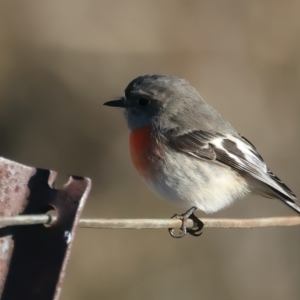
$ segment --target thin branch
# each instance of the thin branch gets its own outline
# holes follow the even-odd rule
[[[154,229],[161,228],[181,228],[182,222],[177,219],[81,219],[79,222],[79,227],[84,228],[115,229],[141,229],[150,228]],[[300,225],[300,217],[297,216],[293,217],[280,217],[266,218],[244,219],[224,219],[200,218],[206,228],[252,228],[259,227],[282,226],[293,226]],[[0,217],[0,227],[7,226],[22,225],[45,224],[54,224],[57,219],[55,216],[44,214],[42,215],[26,215],[7,217]],[[193,227],[193,221],[188,219],[188,227]]]
[[[154,229],[161,228],[180,228],[182,225],[182,221],[173,219],[82,219],[79,223],[79,227],[90,228],[115,229],[127,228],[128,229],[141,229],[150,228]],[[222,219],[204,218],[200,218],[206,228],[249,228],[258,227],[281,226],[291,226],[300,225],[300,217],[273,217],[275,218],[240,219]],[[188,227],[193,227],[193,221],[188,219]]]
[[[48,214],[42,214],[40,215],[28,215],[10,216],[0,217],[0,227],[6,226],[25,225],[44,224],[50,224],[55,222],[56,221],[56,217]]]

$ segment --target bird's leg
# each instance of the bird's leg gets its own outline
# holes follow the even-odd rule
[[[180,229],[180,231],[178,235],[174,233],[174,228],[170,228],[168,229],[171,236],[175,238],[180,238],[184,237],[187,233],[191,234],[193,236],[199,236],[203,233],[201,231],[204,226],[203,222],[197,218],[194,214],[194,213],[197,209],[197,207],[193,206],[193,207],[183,214],[179,215],[180,214],[176,214],[171,218],[179,219],[182,221],[182,225]],[[187,228],[187,220],[190,219],[194,222],[195,227],[191,228]]]

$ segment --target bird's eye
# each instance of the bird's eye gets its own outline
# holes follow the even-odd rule
[[[137,102],[139,105],[143,107],[148,105],[150,102],[150,100],[146,98],[139,98]]]

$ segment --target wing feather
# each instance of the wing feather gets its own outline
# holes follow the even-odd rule
[[[210,160],[214,162],[218,162],[226,166],[228,166],[242,174],[250,176],[266,184],[278,195],[278,192],[284,196],[289,201],[297,200],[295,194],[275,175],[268,169],[263,159],[252,144],[248,140],[241,136],[235,136],[216,133],[211,133],[199,130],[195,130],[180,135],[171,134],[168,138],[171,147],[177,151],[180,151],[199,159]]]

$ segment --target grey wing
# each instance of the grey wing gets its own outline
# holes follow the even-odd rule
[[[267,191],[264,195],[271,197],[277,197],[284,201],[288,201],[293,202],[297,199],[294,193],[275,175],[268,169],[264,161],[253,145],[243,137],[216,133],[212,133],[199,130],[195,130],[182,134],[172,134],[168,139],[172,148],[185,153],[199,159],[211,160],[213,162],[219,163],[228,166],[237,171],[243,176],[247,176],[265,184],[270,188],[265,190]]]

